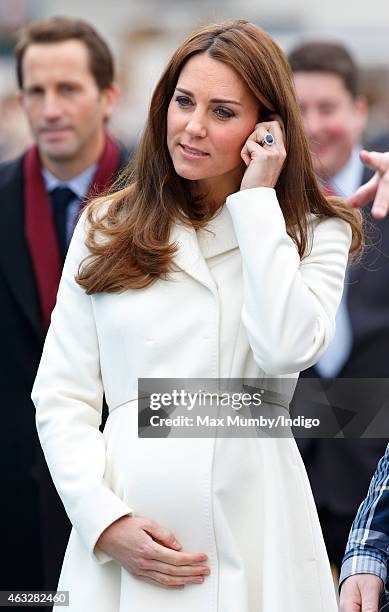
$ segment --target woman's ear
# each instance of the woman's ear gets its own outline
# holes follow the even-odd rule
[[[258,123],[261,123],[274,120],[270,117],[272,116],[272,112],[268,109],[267,109],[262,106],[261,107],[259,112]]]
[[[268,109],[263,109],[259,114],[258,124],[259,123],[266,123],[274,121],[277,121],[280,126],[281,129],[283,134],[284,141],[285,143],[285,138],[286,134],[285,127],[284,123],[280,115]]]
[[[259,117],[258,122],[262,123],[265,122],[275,121],[275,120],[279,121],[279,115],[276,114],[276,112],[266,108],[262,106],[259,113]]]

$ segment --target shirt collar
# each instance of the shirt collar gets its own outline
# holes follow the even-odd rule
[[[72,190],[80,201],[84,200],[87,194],[94,175],[97,169],[97,164],[93,164],[80,174],[67,181],[62,181],[56,177],[45,167],[42,168],[42,174],[47,192],[53,191],[57,187],[67,187]]]
[[[342,169],[331,179],[330,183],[334,188],[339,196],[344,197],[348,197],[361,185],[364,169],[364,167],[359,157],[359,154],[362,149],[362,146],[356,146],[352,151],[352,153],[348,161]]]

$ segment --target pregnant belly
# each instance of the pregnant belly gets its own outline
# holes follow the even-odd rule
[[[185,549],[205,552],[211,548],[214,539],[212,509],[212,470],[215,439],[145,438],[138,438],[138,417],[137,400],[118,406],[109,416],[104,431],[106,443],[106,464],[105,479],[109,487],[133,509],[135,515],[150,518],[172,530]]]

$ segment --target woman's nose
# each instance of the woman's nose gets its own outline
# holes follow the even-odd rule
[[[191,117],[186,126],[186,130],[191,136],[196,137],[204,138],[207,134],[207,130],[205,122],[202,116],[196,113],[194,113]]]

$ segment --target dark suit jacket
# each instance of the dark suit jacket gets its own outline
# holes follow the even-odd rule
[[[44,341],[44,332],[41,321],[40,302],[24,228],[24,182],[23,157],[0,164],[0,209],[1,227],[0,250],[0,380],[2,411],[1,429],[2,435],[0,448],[3,483],[1,509],[1,542],[0,589],[55,589],[70,528],[69,522],[54,488],[43,458],[35,428],[35,411],[30,396]],[[123,167],[128,161],[128,152],[122,149],[120,163]]]
[[[353,347],[348,360],[338,376],[345,378],[389,378],[389,217],[378,222],[372,218],[369,209],[363,210],[366,221],[366,234],[367,248],[360,262],[351,266],[350,271],[347,298],[347,305],[353,332]],[[380,457],[384,454],[388,438],[382,439],[318,439],[314,440],[304,439],[297,440],[301,452],[308,472],[318,509],[325,508],[336,514],[352,517],[366,494],[370,481]],[[382,151],[389,150],[389,137],[379,143],[375,143],[369,148]],[[313,367],[300,374],[301,378],[318,376]],[[363,184],[372,176],[372,172],[366,168],[363,178]],[[365,407],[369,411],[368,401]]]

